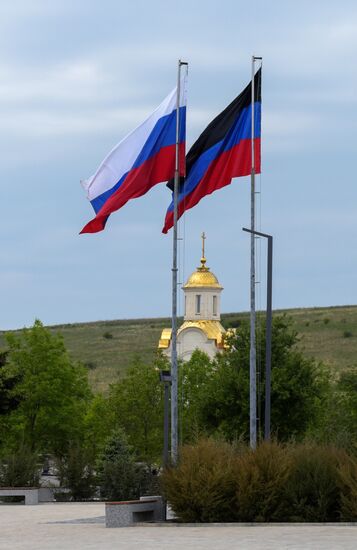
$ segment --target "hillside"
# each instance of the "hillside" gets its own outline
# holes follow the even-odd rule
[[[152,319],[122,320],[60,325],[49,327],[51,331],[62,334],[72,357],[84,362],[88,368],[90,381],[94,389],[104,391],[110,383],[116,381],[125,371],[128,365],[137,357],[147,360],[153,359],[162,328],[170,326],[170,318],[154,318]],[[308,356],[313,356],[329,365],[334,369],[343,369],[357,362],[357,306],[342,306],[340,307],[295,309],[275,311],[275,315],[284,313],[291,318],[293,326],[298,333],[300,339],[299,346]],[[223,326],[236,326],[243,318],[248,319],[248,313],[231,313],[222,315]],[[4,347],[3,333],[0,337],[0,347]]]

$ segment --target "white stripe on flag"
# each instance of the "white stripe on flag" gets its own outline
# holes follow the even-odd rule
[[[149,117],[140,125],[120,141],[112,150],[102,162],[94,175],[87,179],[80,182],[86,191],[88,200],[92,200],[99,196],[111,188],[121,179],[124,174],[130,170],[159,119],[173,112],[176,107],[177,86],[172,91]],[[182,80],[180,86],[180,106],[186,106],[186,75],[182,75]]]

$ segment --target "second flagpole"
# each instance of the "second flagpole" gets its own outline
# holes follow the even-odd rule
[[[178,233],[177,229],[178,215],[178,201],[180,177],[180,150],[179,146],[180,130],[180,105],[181,83],[181,67],[189,63],[178,60],[178,67],[177,91],[176,114],[176,139],[175,158],[174,189],[173,196],[174,200],[173,221],[173,251],[172,274],[172,332],[171,341],[172,345],[171,352],[171,379],[172,383],[171,388],[171,459],[173,464],[177,464],[178,454],[178,369],[177,346],[177,287],[178,283],[177,278],[178,269],[177,264],[177,251]]]
[[[251,104],[252,113],[251,120],[251,229],[251,245],[250,278],[250,447],[255,450],[257,443],[257,399],[256,376],[256,349],[255,326],[256,322],[255,299],[255,231],[255,144],[254,140],[255,136],[255,62],[263,59],[260,57],[252,56]]]

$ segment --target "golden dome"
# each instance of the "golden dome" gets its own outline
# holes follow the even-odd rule
[[[210,270],[206,265],[206,258],[203,256],[201,259],[201,266],[197,268],[197,270],[191,274],[183,288],[190,288],[207,287],[221,289],[223,288],[219,283],[217,278]]]

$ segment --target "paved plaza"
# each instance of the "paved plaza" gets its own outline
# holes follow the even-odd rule
[[[13,505],[0,505],[0,550],[69,550],[182,550],[228,550],[232,549],[273,550],[281,549],[326,550],[355,550],[357,546],[357,526],[341,525],[275,525],[241,526],[237,525],[205,526],[142,525],[133,527],[114,529],[106,529],[104,523],[104,503],[52,503],[35,506]]]

